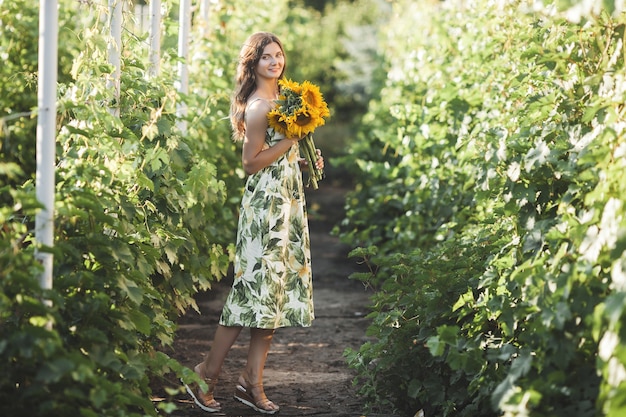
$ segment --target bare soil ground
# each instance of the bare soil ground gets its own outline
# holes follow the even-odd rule
[[[307,196],[312,248],[314,292],[316,319],[310,328],[279,328],[274,337],[264,375],[266,395],[281,407],[279,416],[357,417],[363,415],[363,404],[352,385],[354,374],[347,366],[343,353],[347,347],[356,349],[367,340],[365,332],[369,322],[366,317],[370,294],[361,283],[348,279],[349,274],[361,269],[356,260],[347,258],[349,249],[330,234],[332,227],[342,218],[345,190],[322,182],[318,190],[306,189]],[[199,295],[197,299],[201,314],[191,311],[181,319],[173,348],[167,354],[190,368],[201,361],[210,348],[223,303],[232,282],[228,278],[216,285],[212,291]],[[223,406],[221,416],[249,416],[258,414],[232,398],[237,377],[244,366],[249,338],[248,332],[244,329],[227,357],[215,395]],[[173,415],[193,417],[208,414],[197,408],[187,396],[181,393],[176,399],[179,409]]]

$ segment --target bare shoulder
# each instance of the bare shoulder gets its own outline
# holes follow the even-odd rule
[[[247,105],[246,112],[246,116],[256,116],[260,113],[264,118],[268,113],[272,108],[272,104],[268,100],[260,98],[252,98]]]
[[[252,99],[248,104],[245,114],[245,119],[247,124],[252,124],[256,125],[260,123],[267,123],[267,115],[272,108],[272,104],[264,99]]]

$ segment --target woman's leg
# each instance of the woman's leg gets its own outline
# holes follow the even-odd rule
[[[262,384],[263,378],[263,372],[274,333],[274,329],[266,329],[250,328],[250,343],[245,372],[249,382],[253,384]]]
[[[187,390],[193,397],[197,405],[204,410],[210,412],[221,411],[221,404],[215,400],[213,393],[224,361],[230,349],[240,333],[242,328],[240,327],[227,327],[218,325],[215,335],[213,344],[211,349],[204,361],[194,367],[194,371],[203,379],[208,386],[208,390],[204,393],[199,386],[195,392],[186,385]]]
[[[225,359],[232,346],[236,340],[242,329],[242,327],[229,327],[218,325],[210,352],[207,355],[204,361],[196,367],[200,371],[199,373],[201,377],[218,378]]]
[[[263,372],[274,333],[274,329],[266,329],[250,328],[250,343],[246,367],[239,379],[239,385],[243,388],[243,392],[238,388],[237,394],[242,398],[253,404],[260,412],[273,413],[279,410],[279,407],[266,398],[263,387]]]

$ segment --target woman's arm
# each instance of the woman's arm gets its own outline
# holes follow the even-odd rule
[[[264,100],[257,100],[251,104],[246,111],[245,124],[246,122],[246,133],[243,141],[242,160],[243,169],[248,174],[253,174],[270,165],[293,146],[297,141],[297,139],[283,139],[270,148],[263,149],[265,142],[265,137],[268,126],[267,114],[271,109],[271,105]]]

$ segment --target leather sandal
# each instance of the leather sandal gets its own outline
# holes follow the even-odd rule
[[[194,370],[208,386],[207,392],[205,394],[198,384],[193,384],[193,388],[183,382],[187,392],[193,399],[196,405],[201,409],[207,412],[212,413],[221,411],[221,404],[215,400],[213,393],[218,381],[217,378],[202,377],[202,376],[199,370],[200,365],[197,365]]]
[[[245,382],[246,387],[239,383],[236,386],[234,397],[235,399],[251,408],[259,413],[272,415],[278,412],[280,408],[267,398],[267,397],[262,389],[262,383],[254,384],[250,384],[245,376],[242,374],[242,378]],[[261,394],[256,399],[252,393],[252,388],[261,388]],[[277,408],[271,408],[272,406]]]

